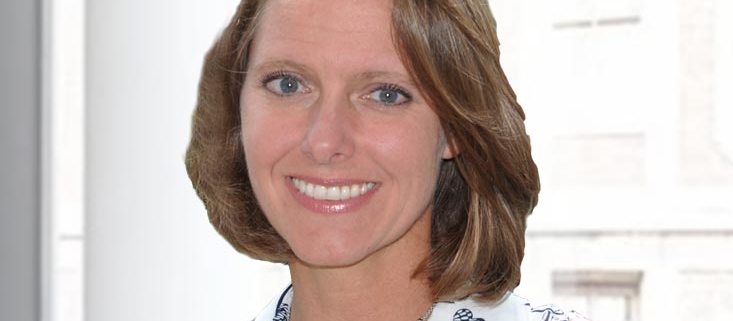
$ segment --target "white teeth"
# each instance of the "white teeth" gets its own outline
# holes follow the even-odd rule
[[[356,197],[364,194],[375,187],[376,183],[370,182],[366,183],[341,186],[332,186],[328,187],[321,185],[309,183],[296,178],[291,178],[292,183],[301,193],[318,200],[343,200]]]
[[[326,199],[327,195],[327,190],[325,186],[319,185],[314,185],[314,192],[312,197],[316,199]]]
[[[334,187],[330,187],[326,190],[328,190],[326,197],[326,199],[331,200],[339,200],[340,198],[340,188],[336,186],[332,186]]]
[[[347,199],[351,197],[350,194],[350,187],[348,186],[342,186],[340,190],[340,199]]]
[[[313,184],[303,182],[303,185],[307,186],[304,188],[299,188],[299,192],[300,190],[302,193],[306,193],[308,195],[314,195],[314,188]]]

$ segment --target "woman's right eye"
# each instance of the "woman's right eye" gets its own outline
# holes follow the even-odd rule
[[[265,88],[277,95],[284,96],[292,95],[298,93],[305,93],[309,91],[307,87],[303,83],[300,78],[296,76],[283,73],[278,73],[267,77],[262,81]]]

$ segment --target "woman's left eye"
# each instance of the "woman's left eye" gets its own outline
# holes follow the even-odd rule
[[[412,96],[404,90],[398,86],[394,85],[384,85],[379,87],[370,93],[367,98],[384,105],[390,106],[397,105],[402,105],[412,100]]]

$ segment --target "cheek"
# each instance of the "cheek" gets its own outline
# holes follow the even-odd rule
[[[258,158],[262,157],[264,152],[261,147],[265,145],[263,141],[263,137],[267,137],[267,133],[262,130],[268,130],[268,126],[261,126],[262,122],[258,120],[256,113],[249,112],[245,112],[244,108],[242,108],[241,131],[242,141],[248,168],[254,168],[254,164],[258,163]]]
[[[247,165],[250,175],[256,175],[264,170],[266,167],[271,166],[274,161],[283,150],[283,142],[281,128],[282,124],[278,124],[274,118],[263,112],[263,108],[258,105],[256,101],[243,99],[241,107],[241,127],[242,141]]]
[[[255,97],[248,98],[244,93],[240,105],[241,116],[241,127],[242,140],[248,167],[252,165],[263,165],[273,161],[291,148],[295,139],[297,125],[293,123],[293,117],[277,112],[277,106],[270,106],[264,101]]]
[[[382,128],[370,130],[370,132],[380,134],[372,141],[377,144],[375,149],[379,151],[384,164],[391,165],[394,174],[411,173],[420,180],[432,179],[437,173],[444,145],[440,129],[430,121],[425,121],[412,124],[394,124]]]

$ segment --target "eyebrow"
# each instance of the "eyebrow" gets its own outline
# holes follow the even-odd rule
[[[289,60],[274,60],[272,61],[265,61],[253,66],[251,72],[257,72],[264,69],[283,69],[287,67],[302,71],[307,71],[311,69],[302,64]]]
[[[365,71],[357,74],[356,78],[359,79],[369,80],[378,79],[385,79],[383,78],[398,80],[396,81],[405,82],[412,86],[416,86],[412,78],[402,74],[393,72],[385,71]]]

